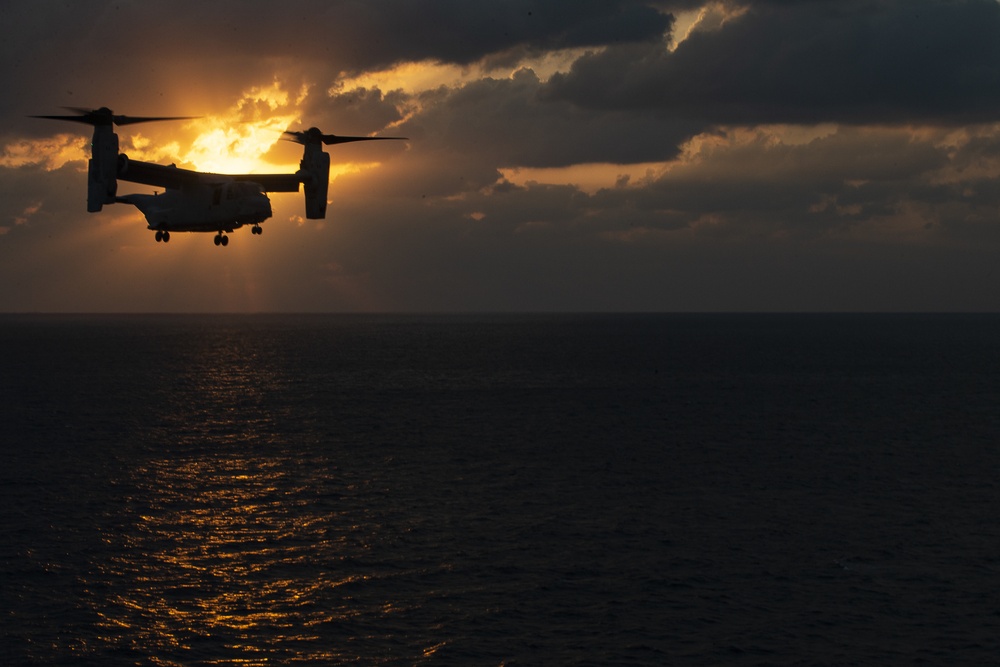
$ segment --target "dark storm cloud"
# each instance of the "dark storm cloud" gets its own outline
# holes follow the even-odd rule
[[[496,241],[513,234],[524,239],[558,238],[569,244],[590,243],[602,236],[641,238],[643,231],[687,230],[694,235],[730,243],[756,238],[795,239],[809,243],[837,237],[894,238],[903,243],[949,242],[968,245],[991,237],[991,243],[1000,242],[1000,230],[993,222],[1000,198],[995,176],[1000,157],[990,150],[996,132],[954,143],[945,130],[914,137],[908,129],[864,128],[845,126],[806,142],[782,143],[779,129],[758,132],[738,131],[707,141],[660,173],[638,177],[588,194],[576,186],[528,182],[520,186],[506,181],[494,170],[484,170],[476,183],[469,182],[459,152],[452,163],[421,151],[410,151],[375,171],[341,177],[332,186],[335,216],[350,219],[365,215],[368,202],[353,195],[374,190],[414,198],[426,193],[425,205],[399,214],[402,219],[420,219],[409,232],[447,227],[448,232],[434,235],[444,254],[467,252],[470,238],[494,238],[499,253],[507,242]],[[428,166],[447,163],[456,168]]]
[[[408,60],[430,59],[448,63],[470,64],[490,55],[521,46],[539,50],[602,45],[609,42],[626,42],[658,39],[669,27],[670,19],[644,3],[631,0],[558,0],[543,2],[516,0],[478,3],[456,0],[425,2],[418,0],[387,0],[380,2],[334,4],[327,10],[330,17],[346,29],[338,36],[351,46],[339,53],[350,66],[362,67]]]
[[[434,150],[440,148],[459,153],[474,153],[477,158],[497,167],[548,167],[590,162],[629,163],[671,159],[677,155],[679,144],[702,128],[701,124],[662,118],[656,113],[643,112],[597,111],[541,97],[544,86],[532,71],[523,69],[507,79],[484,79],[470,83],[457,90],[432,91],[425,95],[425,111],[401,127],[406,134],[420,139],[423,149]]]
[[[357,88],[350,90],[326,95],[315,89],[310,92],[300,110],[303,118],[315,118],[344,134],[368,134],[383,130],[387,126],[402,120],[404,110],[408,104],[408,96],[398,90],[385,93],[378,89]]]
[[[783,144],[772,134],[761,133],[749,139],[728,136],[715,147],[704,147],[686,162],[636,186],[600,190],[588,200],[589,209],[607,212],[610,221],[616,212],[627,212],[634,224],[655,229],[690,228],[693,232],[729,242],[757,237],[808,240],[857,235],[872,237],[897,233],[900,224],[927,242],[933,234],[928,229],[962,213],[968,220],[993,220],[1000,201],[1000,189],[991,186],[996,178],[978,174],[962,175],[962,160],[943,144],[941,134],[915,140],[906,129],[893,131],[843,127],[832,134],[801,144]],[[969,232],[984,233],[978,224],[963,228],[954,224],[939,227],[936,239],[964,243],[974,242]],[[995,173],[996,157],[989,171]]]
[[[502,0],[495,2],[392,0],[272,3],[261,0],[206,2],[181,1],[162,6],[120,0],[82,3],[57,0],[5,3],[0,10],[0,51],[4,64],[0,84],[8,93],[0,103],[0,112],[30,113],[42,102],[87,106],[102,104],[131,105],[165,95],[175,95],[184,87],[201,98],[229,99],[247,85],[268,79],[278,71],[324,71],[329,77],[391,66],[399,62],[429,60],[448,63],[467,64],[504,54],[659,39],[669,28],[671,18],[636,0],[549,0],[545,2]]]
[[[673,171],[640,192],[644,207],[688,211],[694,214],[726,213],[747,216],[765,214],[775,228],[789,223],[799,224],[810,208],[825,210],[824,202],[833,199],[844,206],[840,198],[848,197],[851,205],[868,203],[882,207],[887,198],[903,198],[910,187],[948,164],[946,151],[928,141],[914,141],[906,131],[877,132],[843,128],[833,134],[799,145],[775,143],[773,136],[761,133],[747,141],[731,143],[718,150],[706,149],[690,164]],[[856,193],[866,191],[867,197],[859,198]]]
[[[724,124],[844,122],[855,123],[933,122],[958,123],[998,119],[1000,110],[1000,5],[996,0],[812,2],[752,2],[747,11],[726,21],[718,30],[697,30],[673,52],[647,43],[616,46],[577,60],[570,72],[552,79],[549,94],[583,107],[610,109],[657,108],[673,114]]]
[[[2,168],[3,179],[0,183],[0,227],[6,228],[6,233],[21,233],[32,234],[39,226],[34,218],[47,218],[44,228],[50,233],[63,233],[77,224],[67,216],[59,216],[53,212],[76,209],[86,201],[86,195],[78,185],[85,177],[86,163],[73,161],[69,162],[57,169],[49,171],[38,165],[27,165],[14,168]],[[37,208],[37,212],[26,216],[25,211]]]
[[[278,7],[266,0],[237,2],[176,2],[154,20],[158,33],[173,36],[173,52],[184,56],[187,50],[220,52],[228,50],[251,56],[311,58],[334,62],[346,72],[387,66],[402,61],[432,60],[460,64],[472,64],[483,57],[517,47],[545,50],[657,39],[669,28],[671,18],[639,0],[500,0],[480,4],[463,0],[390,0],[307,2],[285,2]],[[122,11],[121,22],[152,18],[145,3],[114,3],[115,11]],[[143,35],[121,38],[136,48],[143,44]],[[134,55],[142,55],[141,47]]]

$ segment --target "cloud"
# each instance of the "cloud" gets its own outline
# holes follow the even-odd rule
[[[678,144],[702,125],[666,120],[653,114],[595,111],[561,100],[546,99],[543,95],[544,86],[533,71],[522,68],[507,79],[488,78],[468,84],[456,90],[433,91],[424,96],[425,111],[402,126],[402,130],[419,137],[433,148],[442,147],[458,153],[474,152],[499,167],[521,166],[546,167],[591,162],[629,163],[668,159],[676,155]]]
[[[67,162],[72,161],[83,161],[88,159],[89,142],[84,136],[65,134],[60,134],[55,136],[36,140],[20,139],[4,145],[0,151],[0,168],[16,168],[32,165],[41,165],[50,170],[57,169]]]
[[[917,133],[905,128],[814,128],[815,138],[786,141],[787,128],[781,126],[735,129],[695,137],[686,145],[681,157],[644,178],[621,187],[601,189],[588,199],[589,220],[629,219],[628,233],[615,233],[611,223],[604,228],[616,238],[637,242],[650,237],[643,230],[684,230],[685,234],[729,245],[764,240],[799,243],[808,246],[842,242],[971,248],[985,242],[990,247],[1000,241],[995,215],[1000,205],[1000,155],[991,150],[1000,127],[992,125],[959,134],[945,128]]]
[[[714,29],[695,31],[672,52],[653,42],[616,45],[578,60],[570,72],[553,77],[547,94],[585,108],[614,109],[659,109],[665,114],[723,124],[847,122],[860,123],[928,122],[952,124],[996,120],[1000,115],[1000,42],[995,38],[1000,30],[1000,4],[992,0],[946,0],[890,1],[859,0],[844,2],[753,2],[743,12]]]
[[[486,3],[447,0],[431,3],[415,0],[288,2],[278,7],[264,0],[205,2],[182,0],[153,12],[145,3],[113,0],[69,4],[56,0],[3,3],[1,52],[5,65],[0,77],[4,91],[17,92],[0,102],[0,112],[25,112],[25,103],[69,104],[129,108],[160,99],[170,113],[196,104],[231,99],[243,89],[278,72],[315,79],[320,71],[330,79],[405,62],[434,61],[468,65],[509,51],[517,55],[555,49],[656,39],[668,29],[670,19],[639,0],[589,2],[508,0]],[[186,97],[190,103],[178,103],[177,96]]]

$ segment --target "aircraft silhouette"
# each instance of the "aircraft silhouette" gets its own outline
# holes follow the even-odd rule
[[[84,123],[94,127],[88,170],[88,212],[99,212],[106,204],[125,203],[133,205],[142,212],[157,242],[169,242],[171,232],[215,232],[214,245],[228,246],[228,234],[245,225],[252,225],[251,232],[256,235],[262,234],[261,224],[273,215],[267,192],[298,192],[302,183],[307,219],[325,219],[329,181],[330,157],[321,146],[360,141],[387,140],[405,140],[405,137],[341,136],[323,133],[314,127],[304,131],[288,131],[283,138],[304,145],[304,151],[299,170],[292,174],[215,174],[132,160],[119,151],[119,141],[113,127],[145,122],[192,119],[196,117],[134,117],[114,114],[107,106],[92,110],[65,106],[75,115],[41,115],[36,118]],[[164,193],[116,195],[118,180],[165,188]]]

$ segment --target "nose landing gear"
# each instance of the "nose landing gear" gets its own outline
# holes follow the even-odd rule
[[[262,228],[257,224],[255,224],[251,229],[251,233],[255,235],[261,235],[262,233]]]
[[[157,230],[155,234],[155,238],[156,242],[163,242],[165,243],[170,241],[170,235],[168,231]]]
[[[214,237],[213,241],[216,246],[227,246],[229,242],[228,236],[224,235],[221,231]]]

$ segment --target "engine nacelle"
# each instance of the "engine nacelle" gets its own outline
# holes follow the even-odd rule
[[[329,181],[330,156],[317,148],[315,151],[309,151],[307,146],[306,155],[300,164],[305,177],[302,178],[304,189],[306,215],[307,219],[321,219],[325,218],[328,195]]]
[[[92,147],[92,156],[88,163],[88,212],[97,212],[101,210],[104,204],[114,203],[117,190],[118,158],[118,136],[112,131],[111,126],[95,126],[94,137]]]

